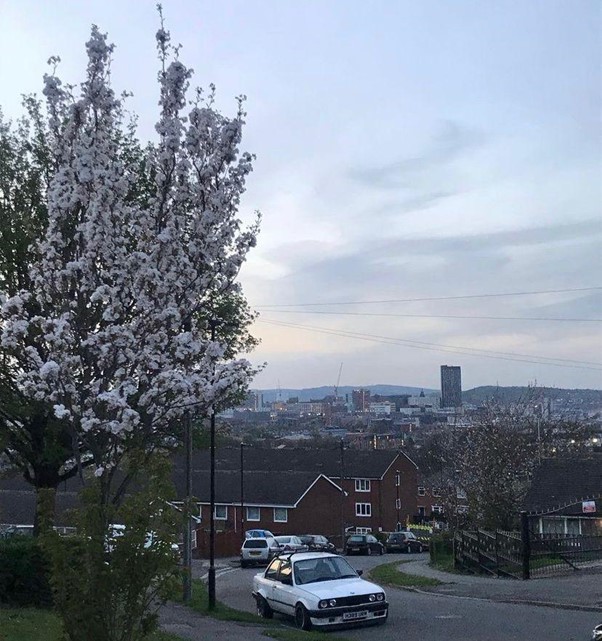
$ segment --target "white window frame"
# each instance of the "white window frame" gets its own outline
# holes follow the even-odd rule
[[[370,527],[356,527],[355,529],[355,533],[358,534],[369,534],[372,532],[372,528]]]
[[[357,478],[355,481],[355,492],[371,492],[371,483],[370,479]]]
[[[223,520],[223,521],[227,520],[228,516],[228,506],[226,505],[215,505],[214,508],[214,519],[217,520]],[[223,508],[224,510],[224,516],[218,516],[218,508]]]
[[[288,508],[284,508],[280,507],[276,508],[277,507],[273,508],[273,521],[276,523],[284,523],[288,522]],[[283,510],[284,512],[284,517],[283,519],[279,518],[277,518],[277,511],[279,510]]]
[[[439,505],[431,505],[431,514],[443,514],[443,506]]]
[[[251,506],[247,506],[246,509],[246,519],[244,519],[248,522],[259,522],[261,519],[261,508],[259,507]],[[255,518],[251,517],[250,514],[249,510],[256,510],[257,517]]]
[[[357,517],[363,517],[368,518],[372,516],[371,509],[371,503],[355,503],[355,513]]]
[[[439,488],[435,487],[433,487],[431,493],[432,496],[437,498],[441,497],[441,491]]]
[[[417,490],[418,497],[419,496],[425,496],[426,492],[426,488],[422,486],[419,486]]]

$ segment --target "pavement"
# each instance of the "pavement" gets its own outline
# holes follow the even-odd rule
[[[545,606],[564,609],[602,612],[602,565],[564,575],[532,579],[525,581],[511,579],[447,573],[431,568],[428,557],[401,563],[399,569],[405,573],[438,579],[442,585],[403,589],[445,597],[487,600],[495,602]],[[198,614],[185,606],[169,602],[160,611],[161,629],[192,641],[241,641],[266,641],[265,626],[222,621]],[[217,579],[223,573],[235,571],[239,566],[238,559],[216,559],[215,566]],[[193,560],[192,574],[194,578],[205,579],[210,565],[204,560]]]
[[[436,594],[440,596],[461,597],[508,603],[517,603],[529,605],[540,605],[558,608],[602,612],[602,566],[598,565],[587,569],[573,571],[569,574],[534,578],[527,580],[458,574],[439,571],[430,567],[428,557],[400,564],[399,569],[405,573],[438,579],[443,585],[409,588],[413,591]]]

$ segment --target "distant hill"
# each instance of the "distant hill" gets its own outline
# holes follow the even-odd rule
[[[494,400],[504,404],[513,403],[526,399],[532,394],[537,398],[546,399],[553,401],[562,401],[571,405],[580,406],[602,406],[602,391],[589,389],[565,389],[544,387],[532,388],[524,386],[509,387],[487,386],[481,386],[470,390],[463,391],[462,396],[464,403],[480,405],[486,401]]]
[[[334,393],[333,386],[321,386],[323,387],[296,389],[255,389],[254,392],[263,394],[264,402],[271,402],[279,399],[285,401],[293,397],[298,397],[300,401],[309,401],[313,399],[322,399]],[[423,388],[381,384],[376,385],[354,386],[342,386],[338,388],[338,395],[343,397],[347,394],[351,394],[354,389],[366,389],[370,390],[371,394],[377,394],[385,396],[406,395],[416,395],[423,391],[426,395],[438,393],[438,390]]]

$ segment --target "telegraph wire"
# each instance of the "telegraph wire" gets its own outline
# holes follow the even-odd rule
[[[457,353],[472,356],[542,365],[602,371],[602,363],[521,354],[478,349],[462,346],[456,346],[433,343],[368,334],[308,326],[267,319],[259,319],[257,322],[278,326],[298,329],[380,343],[398,345],[433,351]]]
[[[399,299],[356,301],[332,302],[305,303],[283,304],[269,304],[255,307],[261,309],[288,307],[308,307],[338,305],[390,304],[391,303],[402,303],[456,300],[486,298],[521,296],[527,296],[549,294],[568,293],[592,291],[602,290],[602,286],[593,286],[595,287],[575,288],[570,288],[551,290],[538,290],[517,292],[501,293],[491,293],[467,295],[435,297],[430,297]]]
[[[265,310],[272,313],[305,314],[338,315],[343,316],[387,317],[412,318],[428,318],[482,320],[534,321],[555,322],[590,322],[601,323],[602,319],[572,318],[529,317],[509,317],[487,316],[459,315],[414,314],[394,313],[350,312],[327,311],[311,310],[267,309]]]

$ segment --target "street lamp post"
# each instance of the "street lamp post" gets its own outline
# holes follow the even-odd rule
[[[216,602],[215,569],[215,403],[211,405],[210,425],[210,539],[209,543],[210,551],[210,563],[208,573],[208,610],[214,610]],[[211,330],[211,341],[215,342],[215,321],[210,324]]]
[[[244,448],[246,444],[241,441],[240,446],[240,523],[241,541],[241,545],[244,544],[245,537],[244,530],[244,525],[245,521],[244,516]]]
[[[401,507],[400,492],[400,471],[396,470],[395,480],[396,488],[396,505],[397,519],[396,530],[399,531],[401,527],[400,514]]]

